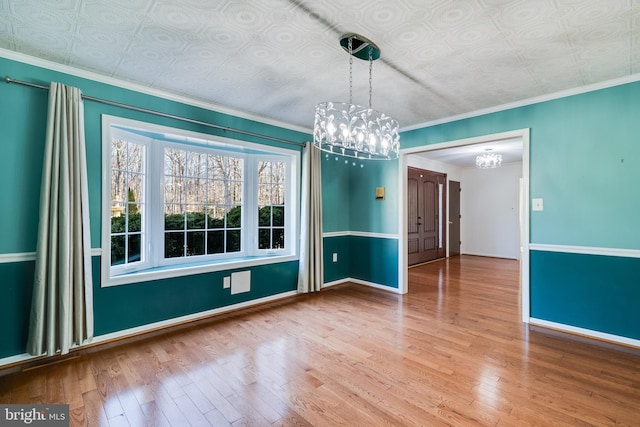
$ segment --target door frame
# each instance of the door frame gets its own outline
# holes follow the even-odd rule
[[[455,218],[451,213],[452,199],[457,200],[458,209],[457,228],[457,232],[458,242],[456,245],[458,251],[456,255],[461,255],[460,249],[461,243],[461,232],[460,209],[460,197],[461,181],[457,180],[449,180],[448,178],[447,183],[447,219],[447,251],[448,257],[451,257],[452,238],[451,237],[452,221],[452,217]],[[450,196],[456,192],[452,190],[452,182],[456,182],[458,191],[456,197]],[[453,227],[454,231],[456,227]]]
[[[530,155],[529,151],[530,139],[530,128],[474,137],[415,147],[400,150],[399,159],[399,191],[400,197],[399,222],[398,277],[399,293],[404,294],[408,292],[407,221],[406,215],[407,211],[407,183],[408,163],[407,156],[411,154],[441,149],[492,142],[509,139],[520,139],[522,143],[522,177],[523,181],[522,196],[522,219],[520,231],[521,242],[520,265],[520,287],[522,318],[522,322],[529,323],[530,315],[529,253],[530,237],[529,189]]]

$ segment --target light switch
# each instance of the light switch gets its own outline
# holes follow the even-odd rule
[[[532,200],[532,210],[535,211],[543,211],[543,199],[541,198],[535,198],[533,199]]]
[[[227,276],[223,278],[223,288],[226,289],[227,289],[231,287],[231,283],[230,276]]]
[[[338,259],[338,255],[337,253],[333,253],[332,261],[335,263],[335,261],[336,263]]]

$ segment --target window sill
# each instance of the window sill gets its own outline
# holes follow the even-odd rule
[[[108,287],[177,277],[221,271],[253,267],[257,266],[277,263],[281,263],[298,260],[297,255],[275,255],[271,256],[246,257],[234,259],[226,259],[218,261],[208,261],[186,265],[182,264],[158,267],[145,270],[126,273],[102,279],[101,287]]]

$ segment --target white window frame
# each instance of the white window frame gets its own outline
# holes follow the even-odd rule
[[[298,260],[299,252],[299,216],[300,154],[298,150],[275,147],[215,136],[102,114],[102,216],[101,283],[102,287],[225,270]],[[243,158],[241,252],[164,259],[164,151],[165,147],[233,156]],[[120,132],[114,126],[129,128],[151,134],[171,136],[170,141],[136,134],[132,141],[127,132],[121,133],[133,142],[146,145],[145,170],[143,228],[146,237],[141,256],[144,260],[134,265],[111,266],[111,139]],[[286,178],[285,195],[285,248],[274,250],[258,249],[258,223],[257,172],[258,162],[265,161],[284,161]]]
[[[283,254],[288,252],[290,247],[295,244],[297,235],[292,235],[289,233],[285,232],[285,247],[282,249],[259,249],[259,233],[257,233],[258,227],[258,212],[252,216],[250,224],[251,230],[256,230],[251,246],[252,250],[252,255],[256,256],[273,255]],[[291,186],[285,186],[285,231],[290,229],[292,218],[287,207],[290,206],[295,196],[291,191]],[[281,157],[270,155],[254,156],[252,171],[257,173],[259,162],[264,161],[272,162],[283,161]],[[285,162],[285,175],[288,179],[291,175],[290,168],[290,163]],[[256,192],[251,195],[257,206],[257,199],[258,195]],[[258,182],[258,177],[256,176],[252,177],[253,182]],[[251,189],[256,190],[257,186]]]
[[[103,144],[103,161],[106,157],[109,164],[107,173],[108,177],[106,189],[103,182],[103,201],[108,198],[108,204],[103,207],[103,212],[110,217],[104,222],[102,229],[107,231],[107,238],[103,237],[103,241],[108,242],[108,256],[110,265],[111,253],[111,218],[110,214],[112,205],[110,196],[111,182],[111,138],[121,134],[123,139],[126,135],[115,128],[110,134],[109,144]],[[130,272],[152,267],[152,262],[144,250],[141,252],[142,261],[132,264],[128,263],[111,267],[112,274],[117,275],[126,274]],[[144,206],[142,220],[142,232],[143,236],[141,244],[142,247],[148,245],[149,222],[150,206],[146,202]],[[152,141],[147,138],[141,137],[134,142],[145,147],[145,156],[142,163],[147,163],[149,160],[149,145]],[[146,164],[142,167],[145,169],[143,194],[148,195],[150,178],[148,173],[146,173]],[[110,193],[105,194],[106,190]]]
[[[246,173],[248,156],[245,154],[233,153],[218,149],[212,149],[207,147],[186,145],[170,142],[159,142],[160,148],[152,151],[158,158],[150,162],[157,164],[164,164],[164,149],[171,148],[185,150],[192,152],[197,152],[215,154],[229,155],[243,159],[244,169],[243,173],[245,174],[242,189],[242,204],[241,231],[242,235],[247,232],[246,221],[247,213],[245,211],[247,196],[247,177]],[[168,258],[164,258],[164,238],[150,249],[153,265],[160,266],[191,264],[189,263],[212,261],[210,260],[219,261],[229,258],[238,258],[247,256],[249,252],[242,236],[241,241],[241,250],[237,252],[233,252],[208,255],[201,255],[193,258],[193,260],[184,257]],[[152,228],[150,234],[152,236],[164,236],[164,200],[160,197],[155,197],[153,201],[152,209]],[[162,192],[164,188],[164,177],[163,168],[152,168],[151,181],[160,183],[160,187],[157,191]]]

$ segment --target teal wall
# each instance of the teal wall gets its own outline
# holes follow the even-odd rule
[[[365,236],[351,236],[350,243],[351,261],[350,277],[381,285],[398,288],[398,239],[363,237]]]
[[[397,215],[399,203],[398,186],[398,160],[391,161],[368,161],[363,168],[352,168],[350,182],[350,194],[352,205],[350,212],[350,226],[352,231],[356,231],[389,234],[398,234],[398,219]],[[375,199],[375,187],[385,187],[385,200],[379,200]]]
[[[322,164],[323,204],[323,233],[347,232],[355,232],[397,235],[398,224],[397,215],[399,200],[397,192],[397,161],[356,161],[342,157],[324,156]],[[396,238],[368,236],[339,235],[324,237],[324,279],[326,283],[349,278],[357,279],[394,288],[398,288],[398,269],[397,264],[398,242]],[[375,187],[385,187],[385,200],[375,200]],[[338,261],[333,263],[332,256],[335,252],[338,256]]]
[[[25,353],[29,319],[28,314],[30,309],[35,261],[0,263],[0,288],[4,296],[0,301],[0,358]]]
[[[536,273],[531,275],[531,293],[532,317],[634,339],[640,340],[640,311],[637,306],[640,301],[640,259],[636,258],[537,251],[531,251],[531,271]]]
[[[398,167],[398,160],[384,161],[371,160],[357,161],[340,156],[336,162],[335,156],[327,156],[323,152],[322,171],[323,203],[323,232],[357,231],[387,234],[397,234],[398,226],[397,215],[399,200],[397,181]],[[379,200],[375,199],[375,187],[385,187],[385,200]]]
[[[391,288],[398,288],[398,269],[397,265],[398,251],[398,240],[393,238],[384,238],[364,236],[340,235],[342,236],[328,237],[323,238],[324,250],[324,282],[329,283],[348,278],[357,279],[379,285],[387,286]],[[332,254],[337,253],[337,262],[333,263]]]
[[[99,287],[100,267],[100,257],[93,257],[94,285],[94,297],[95,335],[101,335],[164,320],[223,307],[285,292],[295,290],[297,285],[298,271],[298,261],[265,265],[251,268],[251,292],[231,295],[229,289],[222,288],[223,278],[240,269],[194,275],[105,288]]]
[[[100,288],[99,257],[93,257],[95,330],[97,335],[113,332],[294,290],[297,285],[298,261],[252,268],[251,292],[231,296],[228,289],[222,290],[222,278],[234,270],[104,288]],[[38,223],[38,209],[48,96],[46,91],[15,84],[0,83],[0,133],[2,145],[0,160],[0,180],[3,184],[0,195],[4,203],[0,213],[0,255],[35,252]],[[244,119],[42,68],[0,57],[0,74],[17,79],[48,86],[52,80],[78,87],[87,95],[183,117],[304,143],[311,138],[308,134]],[[204,133],[288,148],[292,146],[256,137],[252,137],[98,103],[85,101],[85,120],[92,248],[100,248],[101,230],[101,115],[106,114]],[[34,261],[0,262],[0,290],[4,296],[0,301],[0,358],[21,354],[25,351]]]
[[[349,230],[350,210],[350,197],[349,190],[350,174],[352,167],[344,163],[344,158],[340,157],[337,162],[334,155],[329,157],[323,152],[322,163],[322,197],[323,207],[322,211],[323,219],[323,232],[337,232]]]
[[[334,237],[325,237],[323,240],[323,247],[324,255],[323,259],[324,265],[324,282],[329,283],[351,277],[350,271],[351,265],[351,250],[350,243],[352,236],[336,236]],[[332,257],[334,253],[337,254],[337,262],[334,263]]]

